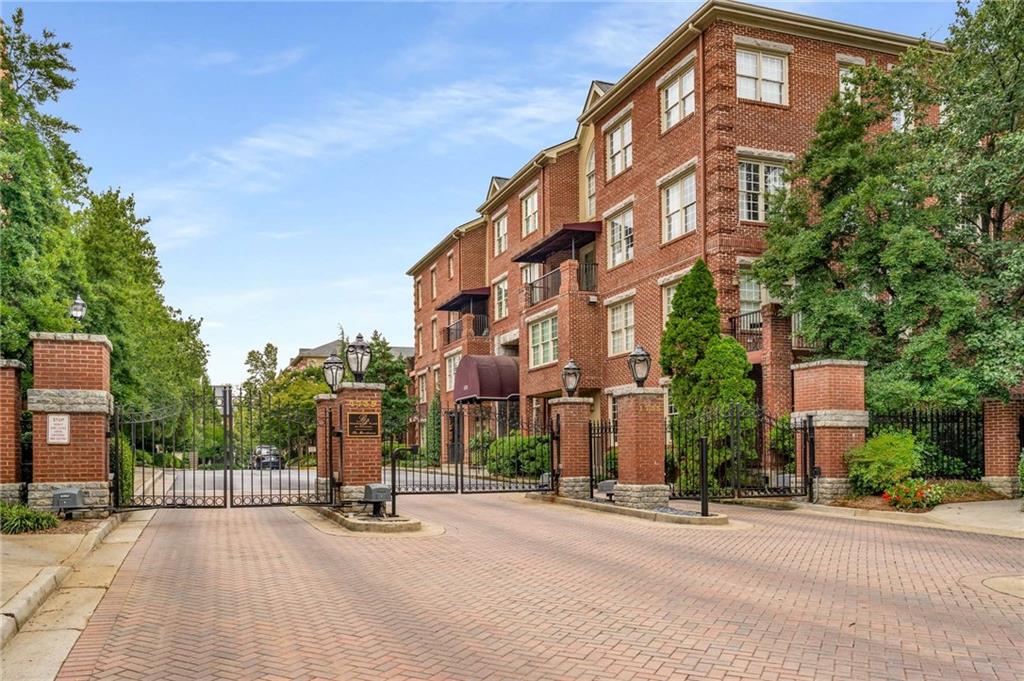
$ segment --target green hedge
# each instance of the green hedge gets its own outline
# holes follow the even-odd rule
[[[485,467],[490,473],[506,477],[535,477],[551,470],[551,446],[550,435],[530,436],[520,433],[515,433],[495,439],[488,448]]]
[[[39,531],[56,527],[59,521],[55,515],[49,512],[33,509],[25,506],[0,503],[0,533],[5,534],[16,534]]]

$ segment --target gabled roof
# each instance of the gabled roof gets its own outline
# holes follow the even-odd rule
[[[510,178],[504,181],[500,188],[488,195],[484,203],[476,209],[483,215],[488,212],[490,208],[504,200],[535,170],[544,166],[555,160],[560,154],[576,145],[576,137],[570,139],[542,150],[523,166]]]
[[[441,254],[451,247],[465,234],[485,225],[486,221],[481,215],[460,225],[447,235],[413,265],[406,273],[408,276],[415,276],[418,272],[438,258]]]
[[[300,348],[296,357],[291,360],[289,364],[293,364],[298,360],[304,358],[314,358],[319,359],[328,357],[332,353],[341,355],[340,343],[339,339],[335,339],[323,344],[312,348]],[[392,355],[397,358],[403,358],[413,357],[415,350],[413,347],[403,346],[391,346]]]

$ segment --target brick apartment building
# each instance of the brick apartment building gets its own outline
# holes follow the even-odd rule
[[[805,149],[818,117],[853,64],[891,65],[916,38],[725,0],[709,0],[616,83],[592,82],[573,138],[539,152],[509,178],[493,177],[476,219],[454,229],[407,272],[414,280],[415,334],[414,386],[423,418],[428,401],[439,390],[443,406],[468,397],[462,377],[478,372],[519,378],[501,381],[501,397],[517,395],[524,420],[543,415],[546,399],[561,394],[560,370],[571,357],[583,368],[580,394],[595,397],[595,417],[614,418],[610,389],[631,382],[625,357],[639,343],[656,357],[673,287],[699,257],[705,259],[715,279],[724,333],[731,333],[747,348],[762,404],[776,416],[792,410],[791,364],[806,354],[792,320],[781,315],[749,271],[765,246],[765,190],[781,182],[781,171]],[[648,385],[662,383],[656,361]],[[466,363],[457,387],[454,372]]]

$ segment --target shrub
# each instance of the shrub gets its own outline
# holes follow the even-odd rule
[[[906,479],[919,468],[920,460],[918,446],[912,433],[904,430],[891,430],[881,432],[870,438],[862,445],[850,451],[846,456],[850,485],[856,493],[864,495],[876,495]]]
[[[473,456],[472,460],[478,460],[479,457],[487,452],[495,439],[491,431],[487,428],[483,428],[474,434],[469,441],[469,451]]]
[[[882,497],[894,507],[900,510],[923,509],[929,509],[942,502],[942,488],[919,478],[911,478],[895,484],[886,489]]]
[[[29,532],[35,532],[56,527],[59,519],[53,514],[49,512],[30,508],[25,506],[0,503],[0,533],[5,534],[17,534]]]
[[[948,478],[953,479],[965,477],[967,467],[965,461],[959,458],[943,454],[931,440],[918,438],[916,445],[919,461],[918,467],[914,472],[915,476],[925,478]]]
[[[488,448],[486,466],[489,473],[508,477],[534,477],[551,470],[551,449],[549,436],[530,436],[520,433],[514,433],[507,436],[495,439]]]

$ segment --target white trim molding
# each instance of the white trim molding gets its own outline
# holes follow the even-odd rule
[[[543,319],[557,313],[558,306],[556,304],[543,309],[530,315],[523,320],[527,324]]]
[[[508,278],[508,271],[505,271],[491,280],[491,286],[495,285],[501,281]]]
[[[680,74],[695,62],[696,58],[696,50],[693,50],[684,56],[676,65],[672,67],[656,81],[656,88],[659,89],[667,82]]]
[[[734,44],[766,51],[784,54],[791,54],[795,52],[794,46],[789,44],[759,39],[743,35],[733,34],[733,40]]]
[[[602,134],[606,133],[617,126],[626,117],[632,113],[633,109],[633,102],[631,101],[626,105],[624,106],[612,115],[607,122],[603,124],[601,130]]]
[[[632,194],[605,210],[602,214],[602,219],[607,219],[626,209],[628,207],[635,202],[635,195]]]
[[[637,288],[632,288],[608,297],[604,299],[603,304],[606,307],[628,300],[635,297],[637,293]]]
[[[521,199],[525,198],[526,196],[539,187],[539,178],[537,178],[523,189],[518,195],[518,198]]]
[[[794,427],[802,425],[808,416],[813,416],[813,427],[850,428],[867,428],[869,424],[869,416],[866,410],[842,410],[838,409],[832,410],[826,409],[795,412],[791,414],[791,423]]]
[[[452,356],[462,354],[463,350],[461,347],[457,347],[450,350],[444,353],[443,356],[446,360],[447,359]]]
[[[866,66],[866,59],[858,56],[840,53],[835,54],[836,63],[847,65],[853,65]]]
[[[655,185],[659,187],[675,179],[696,167],[698,163],[698,156],[693,156],[682,164],[671,170],[656,180]]]
[[[657,284],[662,287],[675,283],[682,279],[692,268],[692,265],[679,270],[675,271],[665,275],[657,279]]]
[[[793,162],[796,158],[796,154],[791,152],[778,151],[739,146],[736,146],[736,153],[738,157],[751,159],[762,160],[788,162]]]

